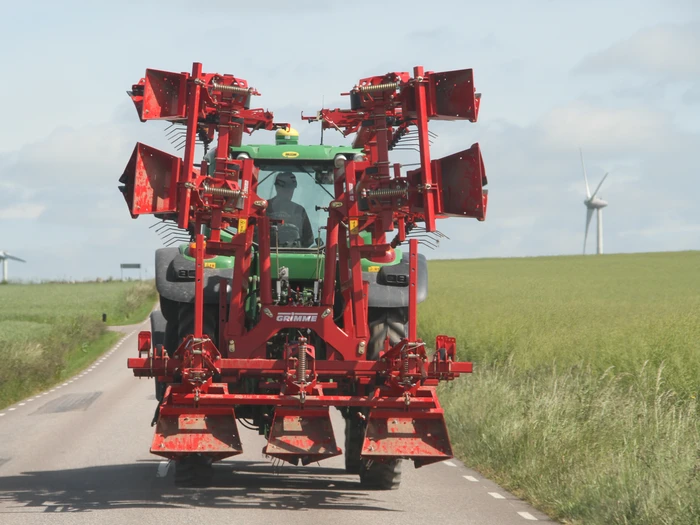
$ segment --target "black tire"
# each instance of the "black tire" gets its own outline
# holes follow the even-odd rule
[[[172,357],[174,353],[177,349],[179,345],[180,341],[179,336],[179,329],[178,318],[176,318],[167,322],[165,331],[164,340],[164,346],[169,356]]]
[[[345,420],[346,424],[345,431],[345,446],[344,451],[345,467],[347,474],[359,474],[362,466],[362,460],[360,455],[364,438],[365,430],[365,424],[359,417],[350,417]]]
[[[163,314],[166,320],[171,321],[177,322],[179,307],[180,303],[176,301],[168,299],[162,296],[159,297],[160,306],[160,310]]]
[[[365,488],[375,490],[395,490],[399,488],[401,481],[402,463],[402,459],[396,459],[385,463],[371,462],[363,459],[360,474],[360,479],[361,485]]]
[[[211,458],[197,454],[191,454],[180,459],[175,462],[175,484],[181,486],[193,486],[200,487],[209,485],[213,476],[213,467]]]
[[[367,360],[377,360],[381,352],[384,348],[384,341],[388,337],[392,346],[397,343],[406,336],[407,332],[408,312],[408,308],[368,308],[368,318],[370,337],[367,354]]]
[[[376,490],[395,490],[400,486],[402,459],[392,460],[386,463],[373,462],[359,458],[365,431],[365,423],[359,419],[354,422],[350,418],[346,426],[346,471],[349,467],[360,474],[361,485],[366,488]],[[384,347],[385,340],[388,338],[391,345],[396,344],[407,335],[408,308],[368,308],[368,318],[370,337],[367,354],[367,360],[377,360]]]
[[[161,311],[156,311],[151,312],[150,317],[152,340],[152,345],[154,349],[158,346],[165,346],[165,337],[167,325],[167,322]],[[157,378],[154,379],[155,385],[155,396],[159,403],[162,402],[167,384],[159,382]]]
[[[150,319],[152,338],[152,342],[153,348],[159,345],[164,345],[165,333],[167,323],[166,319],[161,311],[156,310],[150,313]]]
[[[178,323],[178,331],[177,344],[179,345],[184,337],[194,332],[194,304],[190,303],[181,303],[179,308]],[[214,305],[204,305],[203,326],[203,333],[209,336],[213,343],[218,346],[218,329],[218,307]]]

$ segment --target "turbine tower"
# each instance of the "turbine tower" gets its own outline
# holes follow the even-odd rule
[[[25,263],[26,261],[20,258],[11,255],[5,251],[0,251],[0,260],[2,263],[3,270],[2,272],[3,278],[1,282],[8,282],[8,260],[13,260]]]
[[[597,254],[603,254],[603,233],[602,210],[609,203],[596,196],[609,173],[606,173],[598,185],[593,194],[590,193],[584,159],[582,151],[580,149],[582,166],[585,184],[586,196],[584,203],[586,207],[586,218],[583,249],[583,254],[585,254],[587,238],[589,227],[594,210],[597,216]]]

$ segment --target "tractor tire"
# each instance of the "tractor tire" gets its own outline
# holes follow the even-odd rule
[[[191,454],[180,459],[175,462],[175,472],[174,479],[176,485],[186,487],[202,487],[210,485],[213,475],[213,467],[211,458],[197,454]]]
[[[150,321],[152,337],[152,345],[154,348],[159,345],[164,345],[165,333],[167,321],[162,312],[158,310],[151,312]]]
[[[360,471],[360,481],[363,488],[374,490],[395,490],[399,488],[401,481],[402,459],[395,459],[386,463],[372,462],[363,459]]]
[[[181,303],[179,308],[178,317],[178,335],[177,340],[179,345],[186,336],[194,333],[194,304],[190,303]],[[203,322],[203,334],[207,334],[214,344],[218,346],[218,306],[214,305],[204,305]]]
[[[363,421],[356,417],[349,417],[345,419],[346,426],[345,429],[345,447],[344,451],[345,469],[348,474],[360,474],[362,465],[362,460],[360,455],[365,433],[365,425]]]
[[[152,344],[153,348],[160,346],[165,346],[165,339],[167,327],[167,322],[161,311],[155,310],[150,315],[150,320],[152,339]],[[155,386],[155,396],[159,403],[162,402],[165,393],[166,385],[165,383],[159,382],[157,378],[154,378]]]
[[[360,459],[360,455],[365,433],[365,423],[359,420],[346,419],[345,459],[347,473],[359,473],[361,485],[366,488],[377,490],[393,490],[399,487],[401,480],[401,470],[402,460],[398,459],[383,463]],[[370,337],[367,353],[367,360],[377,360],[384,347],[384,342],[388,338],[391,345],[396,344],[407,335],[408,308],[368,308],[368,318]]]
[[[178,315],[178,311],[180,303],[176,301],[168,299],[160,295],[159,300],[160,306],[160,310],[165,318],[168,322],[173,321],[177,322]]]
[[[179,328],[178,317],[176,316],[173,320],[169,320],[166,325],[165,331],[164,342],[164,346],[167,352],[169,357],[172,357],[177,349],[181,340],[179,338]]]
[[[368,318],[370,337],[367,354],[367,360],[377,360],[381,352],[384,348],[384,341],[388,337],[392,346],[397,343],[406,336],[407,332],[408,312],[408,308],[368,308]]]

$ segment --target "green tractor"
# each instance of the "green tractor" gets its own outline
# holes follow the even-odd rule
[[[320,292],[313,286],[323,274],[324,261],[322,251],[328,214],[327,208],[333,197],[333,171],[335,162],[363,155],[360,149],[322,145],[299,145],[298,131],[277,130],[275,145],[248,145],[230,148],[230,158],[252,158],[259,169],[257,194],[268,201],[267,215],[279,220],[272,233],[271,252],[272,273],[279,293],[289,293],[309,297]],[[194,322],[195,269],[194,244],[185,243],[177,247],[156,250],[155,265],[156,284],[160,300],[160,312],[153,312],[151,319],[154,346],[161,343],[171,356],[183,338],[193,332]],[[377,260],[362,259],[363,280],[368,283],[368,313],[370,339],[367,350],[367,359],[377,359],[387,337],[393,345],[406,336],[409,298],[408,283],[409,267],[408,254],[398,248]],[[218,341],[219,284],[231,278],[235,260],[228,256],[215,256],[204,261],[204,314],[203,331],[214,341]],[[345,460],[348,472],[357,473],[361,470],[360,450],[364,433],[363,425],[349,421],[346,414]],[[419,254],[418,303],[427,297],[427,264],[424,256]],[[277,335],[279,345],[269,342],[269,358],[279,358],[286,334],[282,331]],[[377,473],[397,482],[398,463],[386,466],[387,472]],[[253,301],[248,301],[246,313],[252,324],[259,313]],[[166,385],[156,383],[156,396],[161,401]],[[319,357],[323,358],[323,341],[314,341]],[[213,175],[213,149],[205,158]],[[342,304],[337,304],[335,314],[342,326]],[[336,294],[337,301],[342,301],[342,294]]]

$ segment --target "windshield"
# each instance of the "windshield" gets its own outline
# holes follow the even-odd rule
[[[306,248],[325,243],[326,231],[318,229],[327,225],[328,212],[316,207],[326,207],[333,198],[333,173],[330,163],[322,165],[314,164],[296,164],[287,163],[274,165],[259,165],[259,180],[257,194],[268,201],[267,216],[284,222],[277,224],[277,231],[273,228],[271,232],[272,246],[278,245],[282,248]]]

